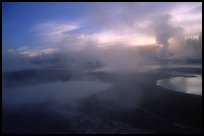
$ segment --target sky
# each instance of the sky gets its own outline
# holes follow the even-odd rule
[[[2,7],[2,28],[3,50],[8,50],[30,55],[34,54],[39,51],[52,52],[56,51],[60,47],[67,47],[71,49],[76,50],[88,45],[100,47],[107,47],[110,45],[116,45],[119,43],[125,46],[135,46],[153,44],[165,44],[165,39],[167,40],[172,37],[179,34],[184,36],[191,35],[199,35],[202,31],[202,2],[158,2],[154,3],[150,2],[143,3],[131,2],[126,3],[122,2],[94,2],[96,3],[88,2],[29,2],[3,2]],[[168,31],[170,28],[173,32]]]

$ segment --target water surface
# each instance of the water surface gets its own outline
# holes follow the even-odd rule
[[[158,85],[165,88],[177,91],[193,94],[202,95],[202,75],[196,75],[193,77],[187,77],[181,76],[173,77],[166,79],[162,79],[158,81],[157,80],[157,85]]]

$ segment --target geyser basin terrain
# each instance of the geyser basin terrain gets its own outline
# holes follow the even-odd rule
[[[29,76],[26,76],[20,73],[31,73],[28,71],[21,71],[6,75],[9,77],[4,80],[15,81],[15,86],[9,87],[4,86],[3,91],[3,129],[4,133],[200,133],[201,105],[202,105],[200,96],[181,93],[174,91],[168,91],[164,88],[158,86],[154,83],[160,79],[171,77],[176,74],[184,73],[195,74],[200,74],[200,69],[178,68],[172,68],[166,69],[159,69],[147,72],[138,72],[118,74],[99,72],[84,73],[79,75],[73,76],[71,72],[66,71],[63,75],[63,70],[57,71],[50,70],[46,72],[40,70],[32,71],[33,75]],[[6,82],[10,85],[14,85],[9,82]],[[42,74],[44,79],[40,78]],[[21,80],[24,82],[21,85]]]

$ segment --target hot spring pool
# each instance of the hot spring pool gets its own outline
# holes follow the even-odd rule
[[[202,95],[202,75],[196,75],[193,77],[187,77],[181,76],[173,77],[165,79],[162,79],[157,81],[157,85],[162,87],[165,88],[177,91],[193,94],[200,95]]]

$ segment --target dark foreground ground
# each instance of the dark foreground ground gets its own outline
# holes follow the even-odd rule
[[[60,114],[51,108],[52,103],[51,102],[24,106],[23,110],[16,110],[12,111],[6,110],[3,111],[3,132],[6,133],[202,133],[202,96],[181,93],[161,88],[154,83],[159,79],[166,77],[173,76],[168,72],[173,71],[185,71],[191,73],[202,73],[201,69],[191,69],[179,68],[177,69],[160,69],[151,71],[144,73],[132,73],[120,75],[113,75],[105,73],[90,73],[90,75],[104,81],[112,82],[113,86],[106,91],[100,92],[87,97],[80,100],[75,108],[70,108],[69,104],[64,106],[65,111]]]
[[[155,83],[158,79],[169,76],[171,75],[163,74],[160,70],[159,74],[156,71],[151,73],[136,74],[132,74],[132,76],[125,76],[123,82],[127,82],[126,84],[122,84],[118,83],[118,86],[110,91],[100,93],[90,97],[90,98],[85,100],[84,104],[83,111],[89,114],[93,113],[95,115],[102,117],[119,120],[127,123],[139,128],[143,128],[148,133],[201,133],[202,125],[202,96],[188,94],[177,92],[159,87]],[[120,106],[125,102],[124,106]],[[199,70],[195,72],[200,73]],[[90,106],[88,109],[86,105]]]

